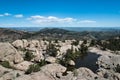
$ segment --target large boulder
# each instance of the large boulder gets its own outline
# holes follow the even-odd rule
[[[4,67],[0,66],[0,76],[4,75],[4,74],[9,72],[13,70],[12,69],[8,69]]]
[[[43,52],[41,50],[34,48],[27,48],[29,52],[33,54],[34,58],[31,60],[39,62],[44,59]]]
[[[54,57],[48,57],[44,60],[50,63],[55,63],[56,62],[56,58]]]
[[[34,73],[33,73],[29,75],[24,75],[17,78],[14,80],[55,80],[53,76],[51,75],[49,75],[41,71],[38,72]]]
[[[120,70],[120,55],[118,55],[112,54],[114,55],[106,56],[108,55],[103,55],[100,57],[98,59],[97,63],[99,67],[97,74],[102,77],[104,77],[110,80],[120,80],[120,74],[119,76],[120,72],[119,74]]]
[[[23,43],[23,47],[26,48],[28,45],[28,41],[26,39],[22,39]]]
[[[120,80],[120,73],[117,73],[112,70],[111,70],[100,68],[97,73],[100,77],[103,77],[109,80]]]
[[[23,75],[21,76],[16,78],[15,80],[33,80],[30,75]]]
[[[29,42],[29,46],[27,47],[34,48],[39,48],[40,46],[40,42],[37,40],[32,40],[30,41]]]
[[[42,71],[48,75],[51,75],[56,78],[56,75],[59,73],[60,74],[64,73],[65,72],[67,68],[59,64],[53,63],[55,64],[49,64],[42,67],[41,70]],[[61,77],[63,75],[59,76]]]
[[[57,53],[57,57],[61,57],[65,54],[68,49],[71,49],[72,45],[70,44],[68,45],[63,45],[60,47],[58,52]]]
[[[53,76],[49,74],[47,74],[44,72],[41,71],[33,74],[31,74],[32,79],[35,80],[55,80]]]
[[[76,63],[72,60],[70,60],[69,62],[69,66],[70,65],[74,66],[75,64]]]
[[[13,42],[12,45],[17,48],[23,48],[24,47],[23,42],[22,40],[17,40]]]
[[[93,80],[98,77],[98,76],[89,69],[87,68],[79,68],[78,70],[77,68],[76,75],[77,79],[75,80]],[[74,74],[75,74],[75,73],[74,72]]]
[[[0,43],[0,61],[9,61],[10,62],[19,63],[23,61],[23,58],[22,57],[13,46],[9,43]]]
[[[99,66],[99,68],[110,69],[115,69],[116,66],[117,68],[117,65],[120,65],[120,55],[114,55],[110,56],[102,55],[104,56],[100,56],[98,59],[97,63]]]
[[[109,51],[104,51],[96,47],[89,47],[88,50],[88,52],[93,53],[95,53],[99,55],[103,55],[110,56],[114,54],[112,52],[108,50]]]
[[[109,80],[101,77],[100,77],[94,73],[89,69],[88,68],[80,67],[82,68],[77,69],[72,72],[70,72],[65,76],[59,77],[61,78],[57,80]]]
[[[22,62],[18,64],[14,65],[14,68],[18,70],[25,71],[30,67],[28,66],[34,64],[31,62],[25,61],[23,62]]]
[[[12,70],[11,72],[6,72],[2,77],[1,75],[0,80],[16,80],[14,79],[24,74],[24,72],[16,70]]]
[[[39,62],[44,59],[44,57],[41,50],[40,52],[37,48],[33,53],[34,57],[35,55],[34,59],[35,61]]]

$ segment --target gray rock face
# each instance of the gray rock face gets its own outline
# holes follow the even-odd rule
[[[14,65],[14,68],[18,70],[25,71],[29,68],[29,65],[34,64],[32,62],[24,61],[18,64]]]
[[[28,41],[25,39],[21,39],[23,40],[17,40],[12,43],[13,46],[17,48],[26,48],[28,45]]]
[[[5,68],[1,66],[0,67],[0,77],[6,73],[10,72],[11,71],[13,70]]]
[[[21,39],[23,40],[17,40],[12,43],[12,45],[18,49],[20,51],[25,50],[31,51],[31,54],[32,52],[35,57],[33,60],[38,61],[38,62],[44,59],[44,56],[43,56],[41,48],[40,43],[38,40],[32,40],[28,41],[25,39]],[[22,56],[23,54],[24,56],[24,51],[23,52]],[[41,43],[41,44],[42,44],[43,43]]]
[[[55,63],[56,62],[56,58],[54,57],[48,57],[44,60],[51,63]]]
[[[112,69],[112,70],[116,67],[118,66],[116,65],[120,65],[120,55],[114,55],[110,56],[102,56],[98,58],[97,64],[98,64],[100,68],[108,69]]]
[[[14,80],[55,80],[54,77],[41,71],[39,72],[38,72],[28,75],[24,75],[17,78]]]
[[[9,69],[7,68],[3,68],[5,67],[0,66],[0,80],[14,80],[15,78],[20,76],[24,74],[24,72],[22,71]]]
[[[76,63],[72,60],[70,60],[69,62],[69,66],[70,65],[74,66],[75,64]]]
[[[9,43],[0,43],[0,60],[3,61],[7,61],[17,63],[19,63],[23,61],[23,58],[22,57],[13,46]]]
[[[96,74],[95,74],[90,70],[86,68],[79,68],[78,70],[77,68],[76,75],[76,80],[93,80],[98,77]],[[74,74],[75,74],[75,73],[74,72]]]
[[[82,67],[78,69],[77,69],[72,72],[69,73],[65,76],[59,77],[61,78],[57,80],[109,80],[104,78],[103,78],[94,73],[90,70],[90,69]]]
[[[120,55],[115,55],[115,54],[109,56],[109,55],[102,55],[101,57],[99,57],[97,63],[99,65],[98,75],[100,75],[102,77],[108,78],[109,80],[120,80],[120,75],[119,74],[120,74],[119,71],[116,69],[117,68],[117,65],[120,68]],[[119,66],[118,65],[119,65]]]
[[[66,67],[63,66],[59,64],[53,63],[55,64],[49,64],[42,67],[41,69],[43,72],[56,73],[62,73],[66,71]]]
[[[62,66],[59,64],[50,64],[43,66],[41,69],[41,71],[27,75],[24,75],[17,78],[14,80],[56,80],[57,79],[56,76],[57,73],[62,73],[66,71],[66,68]],[[61,76],[62,76],[62,75],[61,74]]]
[[[23,41],[21,40],[17,40],[13,42],[12,45],[16,47],[17,48],[23,48]]]
[[[18,77],[24,74],[24,72],[15,70],[10,71],[12,72],[5,73],[1,78],[0,76],[0,80],[14,80]]]

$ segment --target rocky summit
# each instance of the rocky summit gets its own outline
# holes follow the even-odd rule
[[[105,44],[107,41],[107,44],[109,40],[104,40],[99,41],[95,40],[96,41],[90,40],[76,40],[76,39],[60,41],[62,40],[48,40],[38,39],[40,40],[34,39],[19,39],[12,42],[0,42],[0,80],[120,80],[120,62],[119,47],[118,50],[110,50],[112,49],[107,46],[104,46],[103,43]],[[94,55],[100,55],[97,57],[91,57],[87,55]],[[98,69],[93,69],[90,67],[94,67],[95,65],[97,68]],[[85,59],[85,62],[88,61],[88,63],[83,63],[84,61]],[[96,62],[92,65],[91,64],[92,62]],[[81,60],[81,62],[80,62],[77,60]],[[77,65],[81,65],[82,66],[77,66]],[[89,65],[89,66],[86,65],[90,64]],[[95,60],[93,61],[90,60]]]

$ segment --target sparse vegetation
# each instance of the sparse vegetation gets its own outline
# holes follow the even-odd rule
[[[28,69],[25,73],[26,74],[31,74],[29,73],[40,71],[40,66],[37,64],[34,64],[30,65]]]
[[[55,39],[55,43],[58,43],[58,39]]]
[[[120,49],[120,39],[116,39],[114,38],[112,39],[113,38],[106,40],[92,40],[90,46],[94,46],[97,45],[101,46],[101,49],[104,50],[109,49],[113,51],[119,51]]]
[[[78,57],[82,57],[86,55],[87,53],[88,47],[83,44],[82,44],[80,49],[78,50],[73,51],[73,46],[72,49],[68,49],[66,53],[60,61],[59,59],[59,63],[68,68],[67,69],[68,71],[72,71],[76,68],[74,66],[70,66],[69,63],[70,59],[71,60],[75,61]]]
[[[33,53],[29,51],[28,50],[25,54],[24,60],[29,61],[33,59],[34,57]]]
[[[36,72],[40,71],[40,68],[45,65],[47,64],[45,60],[41,60],[41,62],[34,64],[30,65],[28,69],[25,73],[26,74],[31,74],[32,72]]]
[[[2,61],[1,63],[0,61],[0,65],[1,65],[6,68],[13,68],[9,65],[11,64],[7,61]]]
[[[116,72],[120,73],[120,65],[118,64],[115,68],[115,72]]]
[[[91,40],[90,46],[95,46],[96,45],[96,41],[95,40]]]
[[[41,67],[47,64],[48,63],[44,60],[42,60],[38,63],[37,64]]]
[[[55,46],[56,45],[54,45],[50,43],[47,48],[46,53],[50,55],[51,56],[56,57],[57,55],[58,48],[57,50]]]
[[[17,72],[16,77],[19,77],[21,75],[18,73]]]
[[[78,76],[78,73],[76,69],[73,71],[73,75],[75,76]]]
[[[78,44],[79,46],[79,41],[77,40],[75,41],[73,41],[71,45],[77,46]]]

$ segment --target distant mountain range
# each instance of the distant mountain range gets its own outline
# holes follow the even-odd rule
[[[95,31],[94,30],[92,31],[93,30],[83,31],[85,30],[81,31],[75,31],[59,28],[47,28],[41,29],[38,31],[27,31],[20,29],[15,29],[11,28],[13,29],[4,28],[0,28],[0,41],[13,41],[17,39],[49,39],[47,40],[56,39],[64,40],[67,39],[80,39],[78,40],[83,39],[107,39],[115,37],[120,36],[120,30],[118,29],[106,29],[105,27],[105,30]]]
[[[120,27],[58,27],[60,29],[63,29],[71,31],[75,31],[79,32],[84,31],[107,31],[120,30]],[[20,30],[25,31],[31,31],[29,32],[37,31],[41,31],[39,30],[44,29],[44,27],[10,27],[10,29]],[[48,27],[49,29],[56,28],[58,28],[56,27]],[[46,27],[46,28],[47,28],[47,27]]]

